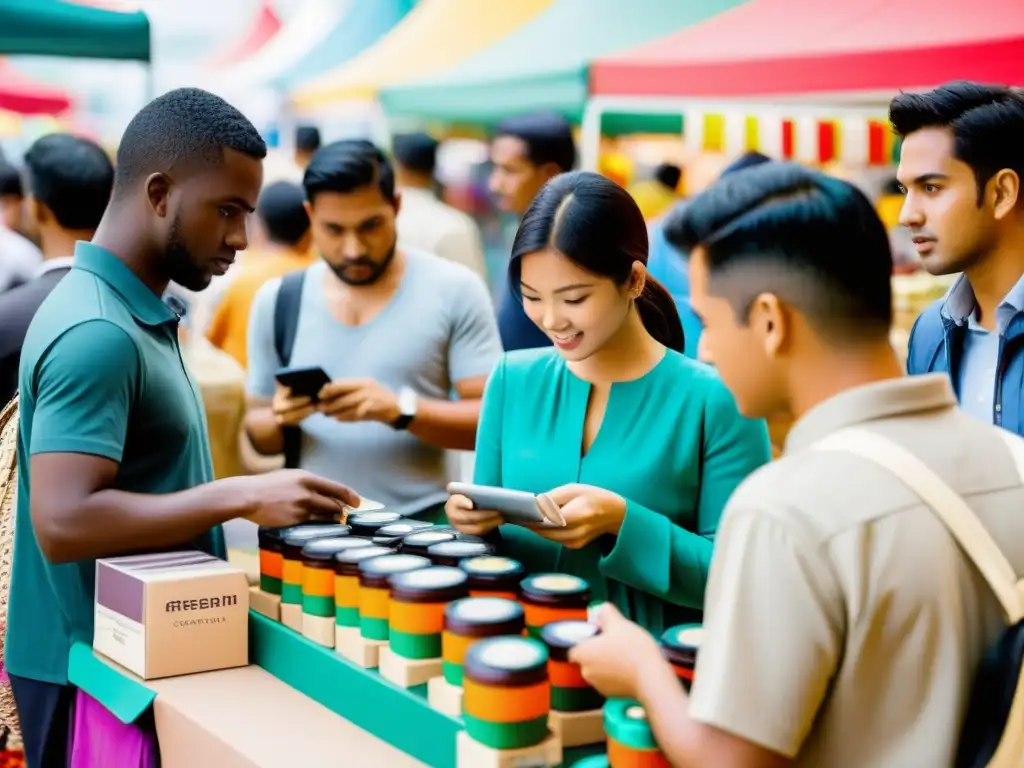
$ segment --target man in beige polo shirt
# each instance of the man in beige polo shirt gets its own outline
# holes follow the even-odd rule
[[[789,164],[770,164],[724,179],[690,204],[686,226],[691,246],[692,304],[704,321],[707,351],[747,417],[786,412],[797,418],[781,459],[754,472],[733,494],[719,529],[707,590],[705,622],[692,693],[687,697],[651,637],[606,605],[598,616],[604,632],[573,652],[586,677],[607,695],[636,698],[644,705],[660,746],[673,765],[758,768],[795,765],[829,768],[936,768],[951,767],[976,668],[1005,626],[1000,606],[987,585],[937,517],[888,469],[849,452],[813,450],[815,443],[848,426],[862,426],[900,444],[924,462],[962,496],[998,542],[1018,574],[1024,571],[1024,488],[997,429],[960,413],[946,376],[905,377],[887,338],[891,316],[891,258],[886,231],[863,194],[844,182]]]

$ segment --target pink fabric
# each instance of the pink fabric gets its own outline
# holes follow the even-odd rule
[[[124,724],[102,705],[83,691],[77,690],[71,737],[69,767],[77,768],[159,768],[159,753],[156,734],[135,724]]]

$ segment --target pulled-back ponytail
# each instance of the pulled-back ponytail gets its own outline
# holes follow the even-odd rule
[[[684,333],[681,320],[674,300],[665,287],[648,274],[643,291],[636,301],[638,311],[644,326],[653,338],[666,347],[682,353],[684,349]]]

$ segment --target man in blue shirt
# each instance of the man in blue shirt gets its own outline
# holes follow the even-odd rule
[[[899,222],[909,229],[922,264],[932,275],[963,273],[944,298],[932,304],[916,321],[909,340],[908,365],[909,373],[948,372],[962,408],[980,419],[1024,435],[1024,200],[1024,141],[1024,94],[1015,89],[957,81],[923,94],[900,94],[890,105],[890,120],[903,141],[897,178],[907,194]]]
[[[511,118],[499,125],[490,152],[493,168],[489,182],[489,188],[500,210],[522,217],[542,186],[551,178],[572,169],[576,161],[576,151],[571,127],[565,119],[554,113],[538,113]],[[498,326],[505,351],[550,346],[552,341],[526,316],[521,303],[506,287],[500,294],[498,310]]]
[[[204,412],[196,384],[185,369],[178,344],[178,314],[160,299],[172,280],[194,292],[203,289],[247,247],[246,222],[260,191],[265,144],[248,119],[221,99],[198,89],[179,89],[152,101],[128,124],[117,153],[114,192],[91,243],[77,243],[74,266],[40,306],[26,336],[21,355],[17,509],[5,659],[24,733],[25,750],[29,766],[60,766],[66,764],[67,737],[74,693],[68,684],[71,645],[92,640],[95,559],[128,553],[194,545],[224,556],[221,523],[240,516],[269,527],[303,522],[313,512],[336,514],[360,500],[349,488],[298,470],[214,481]]]

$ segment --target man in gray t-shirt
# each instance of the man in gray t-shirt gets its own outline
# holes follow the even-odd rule
[[[322,147],[312,159],[304,178],[314,242],[323,259],[306,270],[290,367],[321,367],[331,379],[315,404],[278,384],[274,375],[282,365],[274,346],[274,316],[281,280],[269,281],[256,295],[250,317],[248,340],[248,385],[251,401],[245,424],[253,446],[263,454],[279,453],[283,448],[282,426],[299,425],[302,437],[299,466],[330,478],[346,480],[363,495],[389,505],[409,503],[445,488],[445,449],[473,450],[483,384],[502,351],[491,301],[483,281],[468,269],[425,252],[396,248],[395,219],[400,203],[390,165],[377,148],[364,141],[344,141]]]

